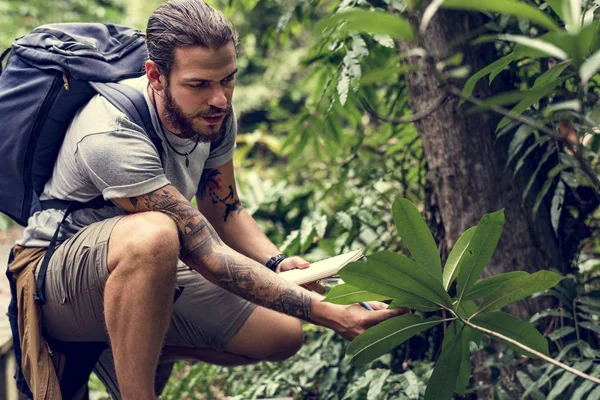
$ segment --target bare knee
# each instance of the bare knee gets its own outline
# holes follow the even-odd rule
[[[294,320],[282,333],[282,337],[286,339],[275,353],[266,359],[272,361],[283,361],[293,356],[300,350],[304,343],[304,336],[301,325],[300,320]]]
[[[108,267],[111,272],[119,265],[129,269],[135,269],[142,266],[149,273],[158,268],[162,273],[166,269],[174,274],[176,268],[180,245],[177,228],[173,220],[161,212],[146,212],[125,216],[116,224],[110,237]]]
[[[285,325],[278,330],[278,340],[259,358],[262,360],[277,362],[283,361],[295,355],[304,344],[304,335],[302,330],[300,321],[295,319],[290,318],[289,321],[286,321]]]

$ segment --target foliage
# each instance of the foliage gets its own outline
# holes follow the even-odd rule
[[[169,383],[161,398],[176,399],[189,397],[202,399],[221,398],[226,395],[234,399],[247,399],[291,396],[296,399],[314,398],[325,399],[379,399],[383,398],[418,399],[424,394],[425,384],[431,373],[431,366],[430,362],[416,363],[408,370],[401,373],[393,373],[390,369],[390,356],[383,357],[364,367],[357,368],[343,362],[346,344],[332,332],[308,324],[305,328],[307,343],[295,357],[281,363],[262,363],[250,366],[229,368],[212,366],[205,364],[192,364],[178,363]]]
[[[116,22],[120,21],[125,10],[123,4],[118,0],[29,0],[25,2],[17,0],[7,0],[0,3],[0,26],[2,26],[2,34],[0,38],[0,48],[9,47],[14,38],[18,37],[30,32],[34,28],[43,24],[55,22],[78,22],[82,21],[97,22]]]
[[[383,251],[370,255],[365,262],[353,262],[341,269],[340,274],[344,282],[374,294],[393,298],[393,306],[402,306],[421,311],[444,309],[451,313],[452,317],[444,319],[434,315],[426,319],[414,314],[404,315],[392,318],[372,327],[354,339],[347,351],[350,362],[360,365],[370,362],[386,353],[416,334],[444,322],[451,322],[442,342],[442,351],[437,361],[425,394],[426,399],[451,398],[453,392],[464,395],[471,373],[469,344],[474,341],[477,346],[480,341],[480,332],[484,332],[529,357],[539,357],[549,360],[548,344],[545,338],[531,325],[499,310],[506,305],[555,286],[563,277],[551,271],[540,271],[534,274],[500,275],[479,281],[479,288],[475,287],[476,281],[490,259],[501,235],[504,219],[503,210],[483,216],[476,227],[455,251],[461,255],[448,258],[458,262],[448,265],[458,271],[445,276],[457,276],[456,295],[452,299],[442,284],[443,275],[433,237],[412,203],[405,199],[397,199],[394,203],[392,210],[399,234],[407,243],[411,258],[387,251]],[[472,300],[465,299],[481,296],[481,300],[477,304]],[[475,288],[479,296],[471,296]]]

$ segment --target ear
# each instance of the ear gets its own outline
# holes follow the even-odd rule
[[[148,60],[145,63],[146,75],[152,88],[157,91],[162,91],[164,88],[164,81],[165,81],[164,77],[161,73],[157,65],[154,61]]]

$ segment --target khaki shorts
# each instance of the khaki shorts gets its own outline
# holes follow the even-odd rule
[[[107,267],[108,240],[115,225],[121,217],[115,217],[91,225],[83,229],[63,243],[55,250],[48,267],[45,284],[46,304],[42,306],[43,328],[48,336],[62,341],[109,341],[105,327],[103,305],[104,288],[109,274]],[[177,284],[184,290],[175,302],[170,326],[165,339],[165,345],[204,348],[212,348],[222,351],[227,343],[243,325],[256,306],[249,302],[211,283],[200,274],[179,263],[177,270]]]

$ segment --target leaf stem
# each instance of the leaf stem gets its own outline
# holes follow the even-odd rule
[[[474,329],[512,344],[556,366],[584,379],[600,384],[600,379],[594,377],[577,370],[537,351],[513,339],[488,329],[479,326],[472,323],[468,320],[463,319],[459,317],[464,324]]]

